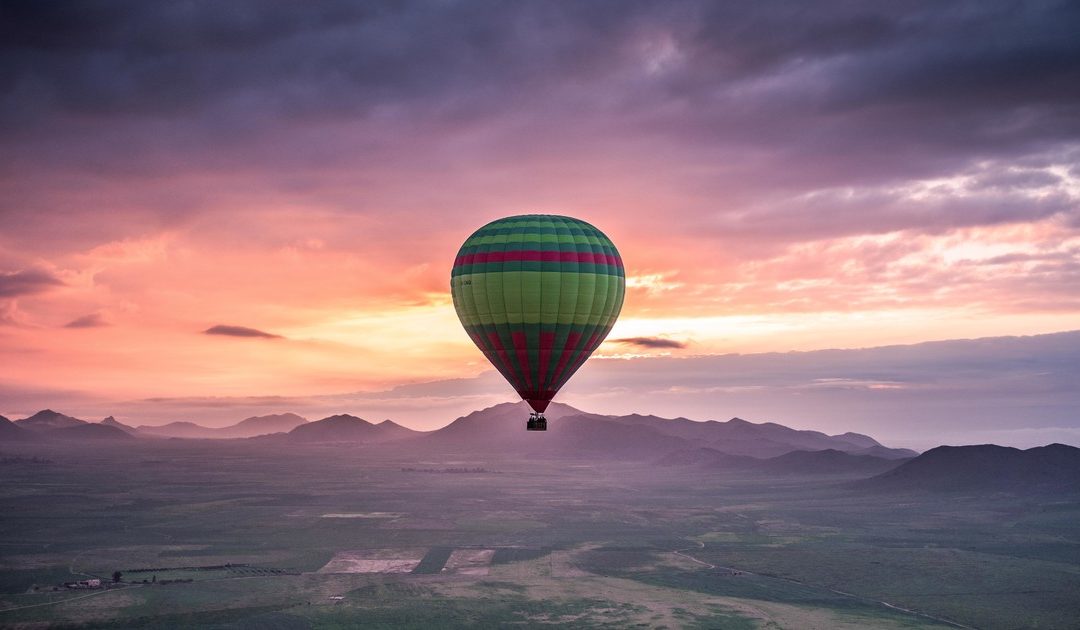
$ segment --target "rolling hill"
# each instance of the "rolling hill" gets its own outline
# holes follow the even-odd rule
[[[1063,492],[1080,493],[1080,449],[1062,444],[1051,445],[1024,450],[993,445],[959,446],[941,446],[930,450],[892,470],[872,478],[857,483],[856,487],[872,491],[895,492],[966,492],[970,491],[1028,493]]]
[[[618,423],[616,418],[585,413],[564,404],[552,403],[545,414],[549,421],[547,432],[527,432],[524,426],[531,410],[523,403],[503,403],[460,417],[445,427],[431,432],[408,444],[409,449],[421,451],[448,451],[471,454],[496,453],[525,453],[548,456],[587,456],[609,458],[651,459],[662,453],[687,446],[685,440],[656,430],[652,427]]]
[[[906,449],[888,449],[869,436],[853,433],[832,436],[817,431],[792,429],[776,423],[753,423],[736,417],[725,422],[715,421],[695,421],[684,418],[666,419],[657,416],[632,415],[612,418],[614,422],[652,427],[666,434],[689,440],[700,446],[705,446],[731,454],[767,458],[798,450],[804,451],[835,450],[846,452],[878,451],[863,453],[882,457],[887,453],[896,458],[912,457],[918,454]]]
[[[295,427],[285,436],[290,440],[304,442],[349,442],[382,443],[405,440],[424,433],[412,430],[388,420],[375,424],[358,417],[347,414],[339,414]]]
[[[206,427],[192,422],[180,421],[157,426],[142,425],[137,428],[138,433],[152,436],[197,439],[222,439],[249,438],[264,435],[287,432],[308,422],[305,418],[293,413],[283,413],[270,415],[250,417],[230,426],[218,428]]]
[[[833,449],[814,451],[792,451],[776,457],[761,459],[743,455],[734,455],[706,447],[671,452],[659,459],[656,464],[667,467],[692,467],[705,470],[752,471],[781,475],[802,475],[877,474],[894,468],[902,464],[904,460],[849,453]]]
[[[502,403],[458,418],[446,426],[428,433],[416,443],[416,447],[431,449],[459,449],[486,450],[545,445],[558,430],[558,426],[552,426],[568,416],[577,416],[584,413],[561,403],[551,403],[545,415],[549,421],[549,432],[525,432],[525,423],[531,411],[525,403]],[[588,416],[599,419],[606,419],[602,416]]]
[[[308,424],[307,419],[293,413],[283,413],[262,416],[250,417],[234,425],[217,429],[214,437],[227,438],[244,438],[282,432],[288,432],[301,425]]]
[[[877,459],[887,455],[896,458],[911,457],[917,453],[903,449],[888,449],[869,437],[856,434],[833,436],[814,431],[800,431],[772,423],[757,424],[736,418],[726,422],[699,422],[683,418],[670,419],[636,414],[625,416],[605,416],[586,413],[564,404],[553,403],[546,414],[549,421],[548,432],[525,432],[523,426],[530,410],[524,403],[504,403],[460,417],[447,426],[432,432],[416,443],[416,447],[425,449],[528,452],[567,455],[591,453],[601,457],[657,459],[674,452],[705,448],[710,451],[727,455],[764,459],[796,451],[834,451],[872,456]],[[717,460],[715,456],[705,453],[696,457]]]
[[[40,439],[40,436],[34,432],[19,426],[5,417],[0,416],[0,441],[35,441]]]
[[[87,422],[79,419],[56,412],[50,409],[46,409],[36,413],[29,417],[15,421],[15,424],[22,428],[37,431],[46,431],[83,425],[88,424]]]
[[[185,421],[177,421],[162,425],[141,425],[136,428],[138,432],[143,435],[162,437],[184,438],[191,439],[211,439],[215,437],[217,430],[191,422]]]
[[[380,441],[393,441],[420,436],[424,434],[423,432],[408,428],[398,424],[389,419],[385,420],[375,425],[380,433]]]
[[[134,436],[117,427],[98,423],[87,423],[79,425],[69,426],[50,431],[47,435],[51,438],[67,440],[136,440]]]
[[[99,424],[103,426],[108,426],[116,428],[130,435],[137,436],[139,431],[135,428],[117,421],[113,416],[108,416],[102,420]]]
[[[849,453],[833,449],[815,451],[793,451],[764,461],[760,469],[779,474],[813,475],[818,474],[848,474],[857,473],[869,475],[881,473],[895,468],[908,460],[893,459]]]
[[[704,469],[727,470],[745,470],[750,469],[763,460],[747,456],[733,455],[708,447],[699,447],[676,450],[664,455],[656,461],[657,465],[668,467],[692,467]]]

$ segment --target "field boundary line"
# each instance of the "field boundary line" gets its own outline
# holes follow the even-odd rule
[[[50,602],[13,607],[13,608],[0,609],[0,613],[31,608],[41,607],[61,604],[113,592],[143,587],[141,585],[133,585],[116,588],[105,589],[92,593]]]

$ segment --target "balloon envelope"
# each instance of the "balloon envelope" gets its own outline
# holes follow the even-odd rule
[[[451,274],[451,291],[456,311],[468,335],[500,373],[535,411],[542,414],[553,397],[608,335],[622,307],[625,290],[625,275],[622,260],[613,243],[600,230],[581,220],[558,215],[522,215],[500,219],[483,226],[469,237],[458,252]]]

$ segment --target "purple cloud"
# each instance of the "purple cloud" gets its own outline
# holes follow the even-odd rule
[[[91,328],[108,326],[111,324],[99,313],[92,313],[77,318],[64,325],[65,328]]]
[[[654,337],[634,337],[632,338],[611,339],[607,342],[612,343],[628,345],[649,349],[681,349],[686,348],[687,343],[664,338]]]
[[[283,338],[282,336],[247,327],[228,325],[216,325],[202,331],[203,334],[212,335],[218,335],[235,337],[252,338],[277,339]]]
[[[0,297],[15,297],[40,293],[59,286],[63,286],[63,282],[48,272],[40,269],[30,269],[14,272],[0,272]]]

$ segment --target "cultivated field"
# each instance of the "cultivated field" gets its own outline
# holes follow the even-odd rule
[[[501,460],[457,454],[420,460],[382,448],[272,445],[242,441],[212,443],[164,440],[90,449],[38,445],[2,448],[3,452],[45,456],[53,463],[7,463],[0,471],[0,627],[343,627],[540,627],[556,623],[587,627],[819,628],[914,627],[1074,628],[1080,606],[1080,500],[997,496],[867,496],[846,488],[843,479],[755,478],[630,463]],[[52,590],[56,584],[96,577],[110,584],[116,570],[122,580],[106,589]],[[460,467],[499,471],[464,475],[428,474],[402,469]]]

